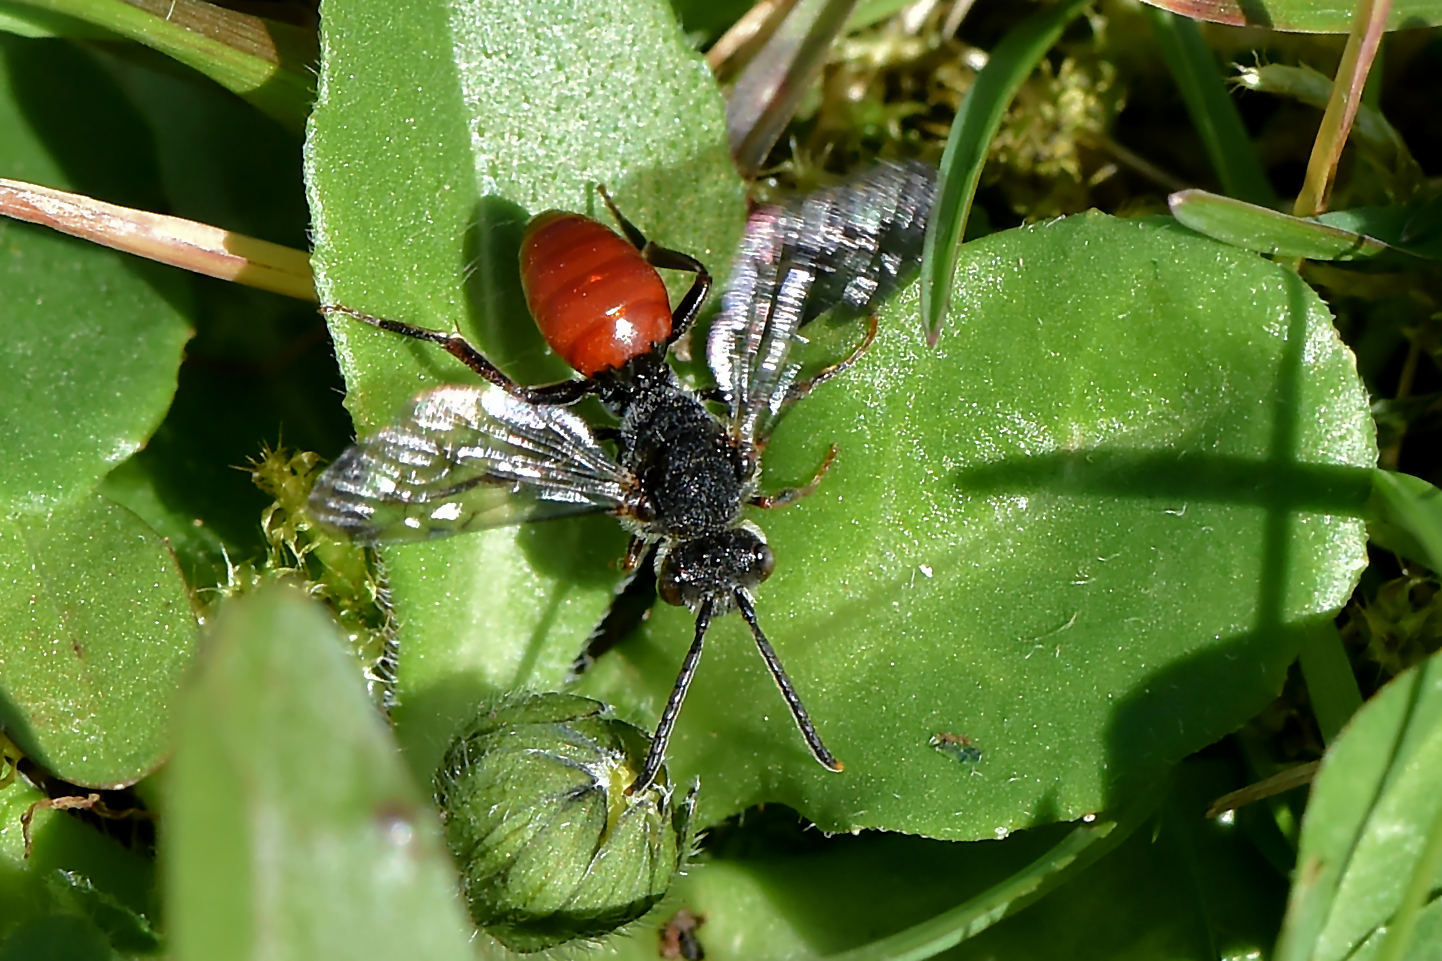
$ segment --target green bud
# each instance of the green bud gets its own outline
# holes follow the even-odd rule
[[[675,804],[664,771],[652,787],[630,798],[623,791],[637,776],[650,742],[645,732],[613,717],[605,704],[575,695],[550,693],[524,696],[480,715],[455,738],[437,776],[437,801],[445,817],[447,842],[459,866],[473,920],[506,946],[520,952],[536,951],[572,940],[603,936],[642,916],[662,898],[687,851],[691,796]]]

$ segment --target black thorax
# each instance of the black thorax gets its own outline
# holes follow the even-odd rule
[[[663,359],[659,364],[650,362],[655,355],[644,355],[618,371],[601,392],[601,399],[619,415],[618,461],[635,476],[650,511],[649,527],[655,535],[675,539],[688,539],[727,529],[735,525],[752,482],[746,460],[720,421],[693,394],[681,386]]]

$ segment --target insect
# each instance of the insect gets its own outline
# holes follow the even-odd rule
[[[388,427],[350,447],[322,474],[308,500],[311,516],[325,527],[365,544],[418,539],[584,513],[605,512],[616,516],[632,535],[624,566],[634,571],[651,551],[661,598],[695,612],[695,634],[630,795],[651,785],[664,760],[667,744],[702,653],[704,638],[712,618],[739,610],[812,755],[831,771],[843,768],[824,744],[759,623],[752,593],[772,572],[776,560],[760,528],[742,515],[746,505],[777,509],[814,490],[835,456],[834,446],[808,485],[761,494],[761,455],[773,427],[787,406],[852,364],[876,335],[874,315],[862,342],[845,358],[804,379],[789,356],[801,325],[833,306],[867,314],[919,260],[925,220],[935,188],[931,167],[884,165],[864,176],[786,207],[766,207],[753,213],[705,353],[716,386],[700,393],[683,385],[667,361],[667,350],[690,329],[711,287],[711,276],[697,259],[648,241],[599,190],[622,235],[588,218],[549,210],[531,219],[523,238],[520,263],[527,300],[549,345],[583,376],[533,388],[512,381],[462,337],[331,305],[321,309],[440,346],[489,382],[489,387],[446,385],[423,393]],[[594,428],[567,406],[586,396],[595,396],[619,421],[614,428]],[[656,267],[692,272],[695,280],[672,311]],[[725,406],[720,416],[706,406],[709,400]]]
[[[659,956],[668,961],[704,961],[705,953],[697,933],[700,926],[705,923],[705,917],[697,915],[683,906],[672,917],[660,931]]]

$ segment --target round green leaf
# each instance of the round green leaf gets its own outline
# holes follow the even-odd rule
[[[322,608],[294,589],[273,588],[228,604],[218,617],[202,667],[179,705],[175,759],[167,783],[166,864],[170,949],[180,959],[422,957],[430,959],[471,959],[470,933],[434,815],[409,777],[384,721],[368,698],[335,624]]]
[[[877,961],[933,956],[913,933],[943,927],[950,914],[1010,888],[1029,870],[1051,862],[1065,872],[1081,866],[1087,877],[1066,881],[1018,913],[998,901],[988,913],[974,912],[953,929],[955,947],[939,956],[949,959],[1067,959],[1104,961],[1260,957],[1270,948],[1286,890],[1285,878],[1269,869],[1239,825],[1201,818],[1208,801],[1239,783],[1229,777],[1226,762],[1192,760],[1181,766],[1181,776],[1162,793],[1169,800],[1160,816],[1140,814],[1141,825],[1113,825],[1118,832],[1099,843],[1117,842],[1098,862],[1082,865],[1059,854],[1083,827],[1060,825],[1016,834],[1001,842],[946,843],[879,831],[821,840],[788,836],[785,810],[749,813],[743,825],[727,825],[713,853],[678,882],[666,908],[654,915],[652,928],[681,906],[705,919],[696,933],[709,961],[765,961],[794,958]],[[604,944],[605,957],[626,961],[648,961],[656,957],[656,931],[643,927]],[[777,847],[787,847],[788,857],[774,856]]]
[[[48,512],[0,520],[0,622],[5,628],[0,649],[0,707],[5,727],[30,757],[67,782],[93,787],[117,787],[132,783],[159,765],[168,751],[167,724],[172,694],[195,646],[195,629],[188,598],[173,559],[163,542],[135,514],[95,495]]]
[[[766,450],[766,490],[805,481],[832,442],[841,452],[816,493],[790,509],[758,515],[777,557],[776,575],[758,590],[758,613],[823,737],[847,770],[830,774],[811,760],[739,616],[718,621],[670,749],[673,780],[701,779],[702,824],[761,801],[783,801],[830,832],[870,827],[955,839],[999,837],[1019,828],[1111,808],[1178,760],[1240,725],[1276,694],[1307,624],[1342,605],[1364,563],[1361,511],[1376,453],[1364,390],[1320,300],[1289,270],[1168,226],[1088,215],[991,236],[967,247],[951,318],[937,351],[920,346],[914,292],[892,305],[876,344],[854,369],[796,405]],[[691,634],[689,613],[658,608],[637,638],[601,660],[580,688],[644,724],[655,722]],[[982,756],[971,764],[931,747],[937,733],[967,737]]]
[[[0,435],[6,438],[7,468],[0,480],[0,511],[44,510],[68,498],[84,496],[114,467],[139,449],[163,418],[176,387],[176,372],[190,331],[183,317],[114,253],[28,225],[0,221],[0,297],[7,305],[7,333],[0,347],[4,368],[12,373],[0,383]]]
[[[87,495],[108,471],[139,449],[161,421],[174,393],[183,347],[191,332],[177,304],[182,298],[174,276],[112,251],[32,226],[3,220],[0,224],[0,301],[5,304],[5,336],[0,342],[0,368],[10,372],[0,383],[0,438],[4,438],[8,467],[0,477],[0,512],[47,510],[63,500]],[[85,54],[65,43],[0,36],[0,169],[0,176],[93,193],[105,200],[155,208],[161,205],[155,170],[147,168],[143,125]],[[70,140],[85,130],[86,155],[62,169],[54,157],[75,158]]]
[[[594,185],[604,183],[630,218],[658,242],[696,255],[720,272],[742,226],[742,191],[728,161],[721,98],[700,56],[688,47],[667,6],[661,2],[587,4],[493,0],[462,5],[416,0],[381,6],[350,0],[327,0],[322,13],[323,70],[305,154],[321,300],[442,330],[459,329],[513,376],[531,384],[574,376],[541,342],[520,295],[517,251],[526,218],[550,207],[604,214]],[[386,555],[402,637],[396,721],[418,771],[434,765],[456,723],[476,701],[499,689],[555,687],[611,600],[626,539],[614,521],[592,519],[551,523],[543,532],[514,529],[391,550]],[[478,378],[438,349],[336,317],[331,324],[348,387],[347,403],[362,432],[385,424],[416,391],[445,381],[478,383]]]

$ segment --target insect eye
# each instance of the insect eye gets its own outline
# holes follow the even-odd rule
[[[759,581],[765,581],[772,574],[775,564],[775,556],[768,544],[761,543],[756,552],[753,570],[756,574]]]

